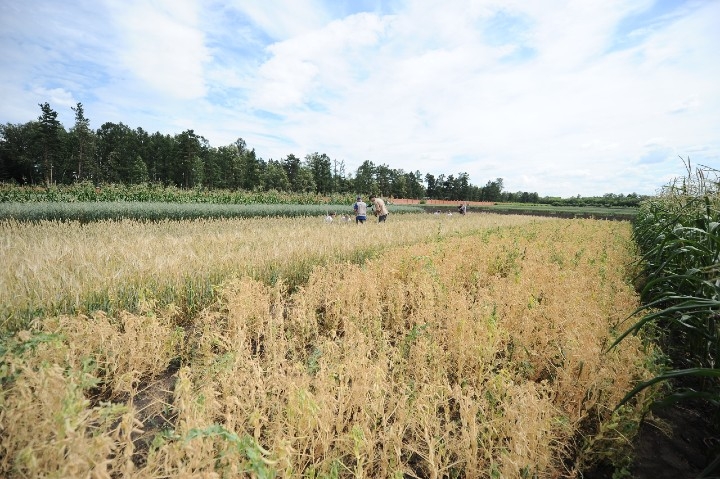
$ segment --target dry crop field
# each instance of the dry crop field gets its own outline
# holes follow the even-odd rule
[[[472,214],[466,216],[402,215],[383,225],[325,224],[318,218],[142,223],[136,222],[0,224],[0,301],[3,305],[3,342],[0,363],[0,475],[7,477],[295,477],[546,478],[575,477],[600,458],[622,461],[647,399],[643,394],[613,413],[615,405],[635,383],[652,377],[652,352],[632,336],[607,353],[615,337],[615,326],[639,306],[626,269],[635,258],[629,223]]]

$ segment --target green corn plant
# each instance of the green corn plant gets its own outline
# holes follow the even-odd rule
[[[198,188],[185,189],[153,183],[130,185],[106,184],[96,185],[89,181],[85,181],[69,185],[33,186],[23,186],[5,183],[0,183],[0,203],[18,202],[22,203],[75,202],[116,202],[120,201],[135,202],[191,203],[247,205],[254,204],[282,204],[287,205],[300,204],[305,205],[352,204],[355,198],[349,194],[338,194],[328,197],[313,193],[293,193],[274,191],[252,191]]]
[[[620,407],[644,389],[662,383],[670,382],[680,386],[669,390],[655,401],[655,406],[667,406],[679,401],[704,400],[714,408],[716,418],[720,418],[720,286],[720,184],[717,180],[717,171],[704,167],[693,174],[688,160],[688,177],[674,182],[667,186],[660,196],[643,204],[633,224],[635,240],[641,253],[641,263],[645,280],[640,290],[642,306],[628,318],[643,315],[616,338],[610,348],[614,347],[630,334],[634,335],[650,328],[657,332],[663,349],[670,359],[673,368],[639,384],[626,394],[617,407]],[[720,469],[720,456],[710,464],[701,477],[709,477]]]

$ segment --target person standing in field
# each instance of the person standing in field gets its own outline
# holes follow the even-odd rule
[[[356,224],[364,224],[367,218],[367,204],[362,201],[362,196],[357,196],[356,202],[352,205],[355,213]]]
[[[385,222],[388,214],[388,210],[385,204],[384,200],[373,195],[370,196],[370,201],[373,205],[373,211],[374,215],[378,217],[378,222],[380,223]]]

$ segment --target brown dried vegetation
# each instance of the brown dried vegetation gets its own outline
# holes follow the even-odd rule
[[[315,267],[307,282],[290,294],[282,280],[270,285],[244,275],[225,282],[215,303],[180,325],[173,309],[148,306],[140,313],[72,315],[45,318],[8,339],[2,359],[0,403],[0,475],[11,477],[392,477],[543,478],[578,477],[582,469],[628,445],[643,408],[644,396],[613,414],[612,409],[634,384],[651,376],[649,354],[636,337],[628,338],[616,349],[604,352],[613,339],[613,326],[639,306],[625,268],[633,260],[629,224],[588,220],[527,220],[525,225],[468,229],[461,234],[439,235],[385,249],[382,254],[361,264],[338,262]],[[367,225],[360,232],[369,240],[389,232],[378,225]]]

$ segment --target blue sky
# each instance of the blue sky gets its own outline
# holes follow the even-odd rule
[[[73,125],[73,106],[81,102],[94,130],[111,121],[172,135],[191,128],[218,148],[241,138],[265,160],[319,153],[342,162],[351,173],[365,160],[404,170],[435,174],[468,172],[473,185],[503,177],[505,189],[565,197],[628,193],[652,194],[685,171],[682,159],[720,169],[720,1],[640,0],[447,0],[374,0],[202,1],[29,0],[0,2],[0,123],[24,123],[40,116],[39,103],[49,102],[67,129]]]

